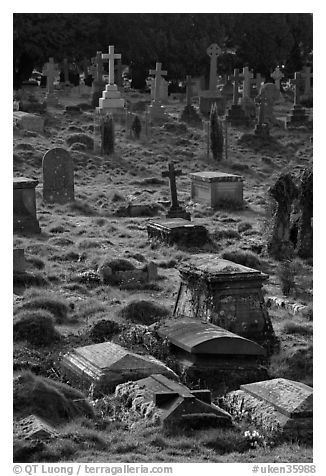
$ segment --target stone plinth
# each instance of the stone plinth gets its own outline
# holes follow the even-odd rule
[[[106,85],[105,81],[98,80],[94,80],[92,84],[91,95],[91,104],[93,108],[98,107],[99,103],[99,99],[102,97],[102,93],[106,86]]]
[[[59,102],[57,95],[54,93],[46,93],[45,100],[46,105],[48,106],[52,106],[54,107],[58,106]]]
[[[257,382],[251,384],[241,385],[239,390],[227,394],[225,400],[225,405],[227,409],[239,419],[244,419],[250,414],[250,423],[254,422],[258,429],[265,431],[271,436],[278,439],[282,437],[292,439],[298,439],[306,441],[312,440],[313,422],[313,389],[307,385],[297,382],[282,378]]]
[[[20,111],[14,111],[13,116],[14,125],[15,125],[19,128],[26,130],[38,132],[43,132],[44,128],[44,119],[41,117],[37,115],[26,112]]]
[[[117,386],[115,393],[116,397],[128,397],[132,403],[133,408],[148,419],[152,419],[161,424],[165,428],[174,428],[179,429],[184,428],[191,429],[195,429],[211,427],[232,426],[232,421],[230,415],[225,411],[216,405],[211,405],[211,394],[209,390],[190,390],[184,385],[169,379],[161,374],[155,374],[143,379]],[[147,408],[146,413],[140,410]]]
[[[77,348],[66,354],[61,361],[61,367],[64,374],[77,386],[86,390],[93,384],[95,394],[108,393],[114,389],[116,385],[124,382],[136,380],[150,375],[154,373],[160,373],[172,378],[177,378],[173,371],[164,364],[153,357],[135,354],[124,348],[111,342],[106,342]]]
[[[213,104],[216,103],[218,112],[219,115],[223,115],[225,112],[226,102],[225,97],[222,96],[218,94],[214,91],[202,91],[199,96],[199,109],[201,113],[205,115],[209,115]]]
[[[249,118],[246,114],[244,110],[241,105],[237,104],[233,104],[229,110],[226,116],[226,120],[234,127],[239,126],[249,126],[250,122]]]
[[[254,131],[254,134],[261,137],[269,137],[270,135],[269,125],[267,124],[256,124]]]
[[[170,245],[177,244],[188,246],[201,246],[208,241],[208,234],[207,230],[204,226],[195,224],[184,219],[163,219],[150,222],[147,226],[147,230],[149,239],[157,239]]]
[[[224,203],[229,202],[242,206],[243,204],[243,179],[241,176],[219,172],[211,172],[206,172],[190,173],[191,183],[191,197],[196,202],[203,203],[210,207],[215,208]]]
[[[175,316],[195,318],[209,322],[262,345],[269,351],[274,343],[274,333],[264,300],[262,289],[263,282],[269,277],[257,270],[243,266],[227,260],[221,259],[212,254],[201,254],[191,259],[186,265],[180,268],[181,281],[174,312]]]
[[[153,100],[148,108],[148,112],[152,121],[164,121],[168,120],[168,116],[166,112],[165,108],[159,100]]]
[[[294,125],[294,126],[299,125],[308,125],[309,119],[308,114],[307,116],[305,108],[300,105],[294,105],[287,117],[286,124],[291,126]]]
[[[99,100],[99,107],[97,108],[98,112],[105,114],[108,113],[114,113],[118,112],[122,113],[124,109],[125,104],[125,100],[121,97],[121,93],[118,89],[117,85],[113,84],[107,84],[105,89],[102,94],[102,96]]]
[[[35,187],[39,184],[37,180],[30,179],[23,177],[13,179],[13,228],[14,232],[29,233],[40,233],[41,231],[36,214],[36,206]]]

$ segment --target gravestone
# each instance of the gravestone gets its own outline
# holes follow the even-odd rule
[[[272,125],[273,124],[277,124],[278,122],[274,114],[274,108],[275,102],[280,98],[280,92],[276,85],[272,83],[266,83],[261,86],[260,94],[254,99],[258,104],[263,102],[264,106],[263,105],[264,117],[264,123]]]
[[[166,216],[168,218],[182,218],[190,221],[190,213],[180,206],[177,196],[176,181],[176,177],[182,175],[182,170],[175,170],[172,162],[170,162],[168,166],[168,171],[162,172],[162,177],[168,177],[170,182],[171,202],[171,206]]]
[[[267,104],[266,100],[265,98],[261,98],[260,100],[258,116],[258,120],[254,130],[254,134],[261,137],[268,137],[269,135],[269,126],[267,122],[266,124],[265,113],[265,108]]]
[[[205,389],[201,390],[190,390],[184,385],[159,374],[155,374],[133,382],[120,385],[116,388],[115,396],[118,397],[128,398],[131,403],[132,409],[145,417],[161,424],[165,429],[170,428],[181,429],[195,429],[211,427],[227,427],[232,426],[232,421],[230,416],[227,412],[216,405],[211,405],[211,392]]]
[[[256,96],[260,94],[261,84],[262,86],[263,80],[262,76],[260,73],[256,73],[256,75],[254,79],[251,83],[250,94],[251,98],[255,98]]]
[[[213,254],[200,254],[190,259],[186,264],[179,268],[181,281],[174,310],[174,316],[193,318],[209,322],[258,343],[270,352],[274,343],[275,336],[263,297],[262,288],[263,283],[268,279],[267,275],[258,271],[221,258]]]
[[[192,92],[192,88],[195,84],[196,83],[192,80],[190,75],[188,75],[187,74],[185,83],[186,89],[186,105],[180,117],[181,121],[187,122],[187,123],[195,125],[197,124],[201,124],[201,119],[199,115],[191,103],[193,94]]]
[[[39,184],[37,180],[30,179],[23,177],[13,178],[13,228],[14,232],[29,233],[40,233],[41,231],[36,214],[36,204],[35,187]]]
[[[252,382],[261,379],[267,378],[267,373],[264,366],[266,362],[266,350],[255,342],[244,338],[218,326],[203,321],[184,318],[179,316],[175,319],[171,319],[161,322],[157,330],[160,337],[169,343],[169,348],[174,358],[179,373],[187,376],[187,382],[203,382],[210,388],[221,391],[239,388],[240,384]]]
[[[23,273],[26,271],[26,266],[27,264],[25,258],[24,249],[22,248],[17,248],[13,250],[13,270],[14,272]]]
[[[235,127],[240,125],[248,126],[250,122],[248,116],[246,116],[245,111],[239,103],[239,85],[243,78],[243,75],[240,75],[238,69],[234,69],[234,74],[230,78],[233,83],[233,101],[231,106],[228,110],[226,117],[226,121],[231,123],[230,124]]]
[[[219,206],[229,202],[237,205],[242,208],[243,204],[243,180],[242,176],[220,172],[210,172],[205,172],[190,173],[191,183],[191,198],[196,202],[203,203],[212,208],[218,208]]]
[[[175,244],[185,246],[202,246],[209,241],[209,237],[207,229],[203,225],[199,225],[181,218],[179,219],[161,219],[149,222],[147,225],[147,231],[149,239],[153,239],[161,241],[171,246]]]
[[[244,67],[242,72],[243,82],[243,92],[242,97],[240,102],[243,109],[247,117],[252,118],[256,116],[256,112],[254,103],[252,99],[251,98],[251,86],[253,78],[253,73],[249,71],[249,67]]]
[[[218,56],[222,54],[222,49],[215,43],[210,45],[207,49],[207,53],[210,58],[210,65],[209,88],[207,91],[201,91],[199,95],[199,109],[202,114],[206,115],[210,114],[211,108],[214,103],[216,103],[218,110],[218,114],[222,115],[225,111],[225,98],[218,93],[217,88],[217,60]]]
[[[20,129],[37,132],[44,132],[44,119],[40,116],[26,112],[20,111],[13,111],[13,122],[16,127]]]
[[[59,203],[63,204],[74,200],[74,169],[73,160],[68,151],[62,148],[55,148],[50,150],[44,155],[42,163],[43,175],[43,200],[50,203]]]
[[[124,382],[136,380],[157,373],[163,374],[173,379],[177,379],[176,374],[163,363],[151,356],[135,354],[124,348],[111,342],[105,342],[77,348],[65,354],[61,362],[61,367],[63,374],[67,376],[72,383],[83,389],[88,390],[91,385],[94,389],[94,395],[110,393],[117,385]]]
[[[168,102],[168,87],[169,83],[163,78],[162,77],[160,88],[160,98],[163,104],[167,104]]]
[[[105,87],[105,82],[103,79],[103,69],[102,52],[97,50],[96,56],[93,60],[93,64],[90,69],[91,74],[93,78],[91,93],[91,104],[94,108],[98,106],[100,97],[102,96],[102,92]]]
[[[115,59],[121,59],[121,54],[114,54],[114,46],[110,45],[109,48],[109,53],[105,54],[102,54],[102,60],[108,61],[109,67],[109,76],[108,83],[103,91],[102,96],[99,100],[99,107],[96,108],[96,112],[102,114],[108,113],[121,115],[124,111],[125,103],[124,99],[121,97],[121,93],[118,89],[117,85],[114,82],[114,63]]]
[[[149,117],[150,115],[151,120],[155,121],[159,121],[167,119],[167,115],[161,101],[160,94],[161,87],[162,77],[167,75],[167,71],[161,69],[162,64],[157,61],[155,70],[149,70],[149,74],[155,76],[154,85],[154,98],[151,103],[148,109]]]
[[[56,106],[58,103],[58,99],[54,91],[54,81],[59,72],[52,56],[47,64],[46,62],[43,72],[43,73],[47,78],[46,89],[46,93],[45,100],[48,106],[49,105]]]
[[[287,128],[291,127],[302,126],[302,125],[307,126],[309,125],[309,118],[306,112],[304,107],[300,104],[300,94],[299,87],[302,80],[300,73],[294,72],[294,79],[291,79],[290,82],[294,87],[294,103],[292,108],[287,116],[286,125]]]
[[[233,98],[233,88],[232,81],[230,76],[227,76],[227,79],[225,83],[222,88],[221,93],[223,97],[227,100],[229,100]]]
[[[311,72],[311,67],[307,66],[305,66],[300,74],[301,77],[304,81],[304,91],[302,97],[302,99],[308,99],[312,97],[312,93],[311,80],[313,76],[313,74]]]
[[[281,90],[281,86],[280,82],[284,75],[280,69],[279,66],[277,66],[274,71],[275,72],[271,73],[271,77],[272,77],[276,86],[279,91]]]
[[[227,394],[225,399],[224,406],[239,420],[250,418],[250,422],[255,424],[258,429],[265,431],[271,436],[275,438],[297,439],[308,441],[312,439],[313,423],[313,389],[305,384],[282,378],[257,382],[249,384],[241,385],[239,390]]]

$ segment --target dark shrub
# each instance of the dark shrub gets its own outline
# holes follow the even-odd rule
[[[59,339],[59,335],[54,326],[54,321],[52,316],[48,311],[38,309],[40,310],[20,311],[14,316],[13,333],[13,337],[14,341],[18,341],[25,340],[31,344],[37,346],[42,346],[51,345]]]

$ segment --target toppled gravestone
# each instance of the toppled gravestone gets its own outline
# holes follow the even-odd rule
[[[18,438],[26,439],[31,440],[47,440],[58,436],[58,432],[49,424],[41,418],[33,414],[29,416],[18,421],[14,422],[14,435]]]
[[[150,282],[158,279],[157,265],[152,261],[146,264],[141,268],[136,268],[130,261],[123,259],[112,259],[114,260],[104,262],[98,269],[98,273],[105,284],[121,284],[144,283]]]
[[[275,438],[283,437],[287,439],[300,439],[308,441],[312,438],[313,422],[313,389],[305,384],[282,378],[257,382],[240,386],[240,390],[234,391],[227,394],[223,402],[223,407],[233,415],[236,420],[247,420],[254,424],[268,435]]]
[[[187,387],[164,376],[159,374],[155,374],[133,382],[127,382],[116,387],[115,396],[127,402],[131,403],[132,410],[138,413],[145,418],[161,424],[165,428],[189,428],[193,429],[206,428],[210,426],[217,427],[232,426],[231,417],[228,413],[217,406],[211,403],[211,392],[208,390],[189,390]]]
[[[33,114],[21,111],[14,111],[13,113],[13,117],[14,125],[20,129],[31,131],[39,132],[43,132],[44,128],[44,119],[40,116]]]

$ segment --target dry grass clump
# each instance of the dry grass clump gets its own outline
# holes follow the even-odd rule
[[[33,273],[29,272],[21,273],[23,272],[14,272],[13,275],[13,286],[16,287],[21,287],[36,286],[43,287],[48,285],[49,284],[48,280],[42,273],[38,273],[34,272]]]
[[[213,231],[211,235],[213,239],[217,240],[230,239],[240,239],[240,235],[238,231],[237,231],[232,228],[221,228],[219,227]]]
[[[283,348],[280,353],[272,356],[269,371],[272,378],[282,377],[312,385],[313,367],[313,347],[311,343],[290,348]]]
[[[54,318],[56,323],[61,324],[67,321],[69,312],[71,305],[61,296],[47,292],[41,291],[37,291],[33,290],[27,294],[23,301],[18,310],[43,310],[49,312]]]
[[[70,202],[68,205],[68,209],[81,215],[88,216],[94,216],[98,214],[96,210],[91,207],[88,203],[80,200],[75,200],[74,202]]]
[[[241,222],[243,223],[239,223],[237,229],[238,232],[241,233],[252,229],[252,224],[248,222]]]
[[[89,336],[93,343],[99,343],[108,341],[116,334],[120,332],[121,328],[117,322],[111,320],[105,319],[101,319],[92,326],[89,332]]]
[[[222,253],[221,258],[226,259],[242,265],[250,268],[259,269],[261,268],[261,263],[259,257],[254,253],[250,251],[246,251],[239,249],[236,250],[226,251]]]
[[[47,311],[39,309],[34,310],[22,310],[14,316],[13,333],[13,341],[26,341],[33,345],[40,347],[50,345],[58,341],[59,337],[60,337],[54,326],[54,321],[52,315]]]
[[[94,415],[93,410],[86,400],[84,396],[80,391],[65,384],[48,378],[37,376],[30,372],[25,372],[14,380],[13,407],[14,415],[21,418],[33,414],[42,418],[54,425],[62,424],[77,417],[84,416],[92,419]]]
[[[68,146],[71,146],[76,143],[83,144],[85,145],[88,150],[93,150],[94,145],[94,141],[92,137],[86,134],[82,133],[75,133],[68,135],[66,138],[66,142]]]
[[[134,323],[146,325],[150,325],[169,315],[170,311],[166,308],[160,305],[150,301],[140,300],[132,301],[120,310],[119,314],[126,320]]]
[[[313,328],[312,324],[306,323],[297,323],[293,321],[289,320],[288,320],[283,323],[283,329],[282,329],[285,334],[297,335],[306,336],[312,336],[313,334]]]

